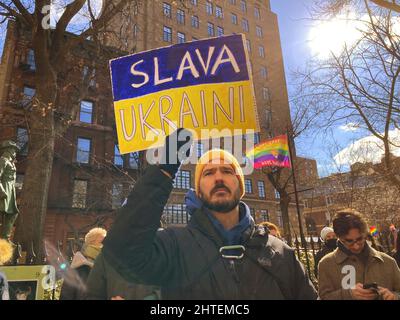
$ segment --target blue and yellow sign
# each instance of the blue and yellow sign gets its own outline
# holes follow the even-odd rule
[[[197,137],[203,139],[216,138],[214,130],[212,137],[207,136],[207,132],[212,129],[225,129],[221,135],[227,135],[227,129],[245,130],[251,129],[259,132],[259,127],[254,92],[245,43],[244,35],[232,35],[185,43],[139,53],[115,59],[110,62],[116,124],[121,154],[157,147],[163,144],[165,136],[180,127],[191,129]]]

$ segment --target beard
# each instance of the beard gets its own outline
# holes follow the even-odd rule
[[[237,207],[240,202],[240,189],[238,188],[235,192],[233,196],[233,199],[223,200],[224,199],[218,200],[214,200],[213,202],[210,198],[212,197],[205,196],[200,190],[200,194],[199,197],[202,201],[204,206],[205,207],[212,211],[214,211],[220,213],[227,213],[231,211],[236,207]],[[212,195],[214,190],[223,187],[225,187],[227,191],[231,194],[233,193],[224,185],[217,185],[212,191],[211,189],[210,195]]]

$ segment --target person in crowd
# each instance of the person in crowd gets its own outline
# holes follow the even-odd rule
[[[207,152],[198,160],[195,171],[195,191],[186,196],[186,206],[191,213],[190,221],[186,227],[170,227],[166,229],[158,230],[160,218],[173,188],[173,181],[182,161],[188,159],[190,150],[191,135],[187,130],[179,129],[166,138],[162,159],[159,165],[150,165],[135,185],[122,211],[117,217],[104,243],[103,253],[106,259],[126,280],[134,282],[138,279],[147,284],[160,286],[162,299],[316,299],[316,292],[302,265],[295,256],[294,250],[275,237],[269,235],[263,227],[256,227],[250,213],[249,207],[241,200],[244,194],[244,174],[234,155],[216,148]]]
[[[132,282],[126,281],[107,261],[101,252],[96,260],[94,265],[89,275],[87,283],[87,299],[90,300],[161,300],[159,287],[141,284],[139,280]]]
[[[396,243],[395,252],[393,256],[396,261],[398,266],[400,267],[400,231],[397,232]]]
[[[333,220],[333,229],[338,238],[338,248],[334,251],[326,255],[320,262],[318,268],[319,298],[329,300],[372,300],[376,299],[389,300],[398,300],[400,291],[400,271],[394,259],[387,254],[377,251],[368,245],[366,239],[368,231],[366,222],[360,213],[354,210],[348,209],[337,212]]]
[[[316,277],[318,277],[318,265],[320,261],[323,257],[329,253],[334,251],[337,247],[337,239],[336,235],[334,231],[331,227],[324,227],[321,231],[320,236],[323,244],[322,245],[321,249],[317,252],[315,256],[314,267],[314,272]]]
[[[268,228],[269,232],[271,235],[276,237],[280,239],[282,239],[280,231],[278,226],[273,223],[266,221],[261,223],[260,224],[260,225]]]
[[[366,240],[369,246],[378,251],[383,252],[384,252],[384,248],[383,247],[376,238],[369,233],[367,233]]]
[[[11,243],[8,241],[4,239],[0,239],[0,266],[4,265],[12,259],[13,252],[13,248]],[[9,294],[9,288],[7,278],[5,274],[0,271],[0,300],[8,300],[10,299]]]
[[[96,259],[100,252],[102,247],[102,243],[107,233],[106,229],[100,228],[93,228],[86,234],[84,243],[81,250],[75,253],[71,265],[64,278],[60,298],[60,300],[83,300],[87,298],[87,279]]]

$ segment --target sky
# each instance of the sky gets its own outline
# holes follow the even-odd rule
[[[272,11],[278,15],[278,19],[285,70],[289,96],[289,101],[293,95],[293,86],[294,82],[292,73],[300,68],[300,70],[315,53],[312,48],[310,39],[313,39],[313,22],[310,18],[310,11],[313,0],[271,0],[271,5]],[[343,125],[334,127],[331,133],[326,136],[300,136],[296,141],[296,150],[298,155],[308,157],[317,160],[319,175],[326,176],[334,172],[348,170],[349,166],[343,161],[336,164],[332,160],[335,155],[344,149],[348,148],[359,139],[365,137],[365,133],[348,125]]]

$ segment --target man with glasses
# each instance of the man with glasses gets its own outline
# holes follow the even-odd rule
[[[338,238],[338,248],[333,252],[325,256],[320,262],[318,267],[319,273],[319,295],[321,299],[340,300],[374,300],[378,299],[387,300],[398,300],[400,296],[400,271],[394,259],[389,256],[370,247],[366,241],[367,229],[367,225],[361,214],[353,210],[347,209],[337,213],[333,221],[333,228]]]

